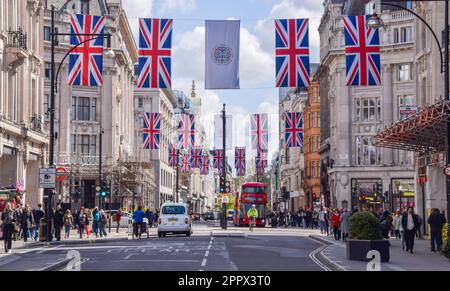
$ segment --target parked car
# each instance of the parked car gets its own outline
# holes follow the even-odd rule
[[[158,227],[157,231],[159,237],[165,237],[167,233],[178,234],[184,234],[189,237],[193,232],[192,223],[192,219],[189,213],[188,205],[184,203],[164,203],[161,208],[160,215],[158,221]]]
[[[204,219],[205,221],[209,220],[213,220],[215,219],[214,216],[213,212],[206,212],[204,215]]]

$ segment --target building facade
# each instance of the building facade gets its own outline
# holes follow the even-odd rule
[[[320,100],[318,92],[319,88],[319,83],[313,79],[308,90],[308,97],[303,115],[304,121],[303,125],[304,127],[304,154],[305,176],[302,186],[305,194],[305,202],[306,206],[313,206],[323,204],[323,199],[321,198],[320,179],[320,156],[319,152],[320,138]]]
[[[393,199],[392,194],[394,185],[407,189],[414,183],[414,166],[412,153],[376,147],[373,138],[378,131],[398,120],[406,117],[402,112],[402,106],[409,104],[416,104],[414,53],[413,32],[413,16],[401,10],[383,10],[380,15],[386,26],[380,30],[382,81],[382,86],[347,87],[346,83],[344,27],[342,19],[342,15],[362,15],[371,13],[368,9],[373,6],[356,1],[338,1],[330,0],[325,2],[324,11],[319,28],[321,68],[316,76],[320,83],[328,79],[329,87],[320,89],[320,98],[328,107],[321,113],[321,128],[328,127],[323,134],[320,147],[322,171],[321,175],[322,191],[330,193],[330,207],[362,208],[373,206],[377,208],[397,209],[405,202],[414,201],[415,192]],[[327,187],[322,183],[328,179]],[[325,165],[327,172],[324,176]]]
[[[93,1],[73,0],[69,1],[47,0],[42,37],[45,49],[45,67],[44,71],[45,87],[43,104],[48,107],[50,92],[51,28],[50,5],[55,5],[55,26],[58,33],[70,33],[70,17],[74,14],[106,15],[105,33],[111,33],[111,43],[114,53],[113,57],[103,56],[103,85],[98,87],[69,86],[68,77],[68,63],[64,61],[56,81],[58,88],[55,99],[55,129],[57,136],[55,143],[55,164],[66,169],[71,178],[58,184],[56,201],[78,204],[91,208],[99,204],[95,189],[102,179],[111,187],[109,201],[130,208],[136,199],[144,199],[137,195],[139,185],[138,181],[142,178],[140,168],[136,163],[135,128],[133,113],[134,64],[138,59],[137,50],[127,17],[119,0],[99,0]],[[55,51],[56,69],[68,51],[71,40],[66,36],[60,36]],[[102,172],[100,176],[100,155],[102,163]],[[100,149],[100,137],[103,143]]]
[[[0,200],[10,199],[10,194],[14,195],[18,194],[23,203],[29,204],[33,207],[42,202],[42,190],[38,186],[39,168],[45,166],[48,142],[48,135],[43,128],[43,122],[46,111],[43,96],[44,65],[43,28],[44,19],[43,0],[13,0],[11,1],[1,1],[0,10],[0,166]],[[14,191],[20,183],[23,187],[18,187],[21,191]]]

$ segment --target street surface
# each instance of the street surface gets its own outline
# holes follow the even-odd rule
[[[229,227],[226,232],[232,235],[225,237],[217,236],[213,233],[221,233],[220,228],[203,223],[194,225],[194,233],[190,238],[182,235],[173,236],[169,235],[165,238],[157,238],[155,229],[152,229],[150,238],[145,237],[138,240],[106,241],[99,243],[73,244],[69,243],[51,246],[41,246],[14,250],[12,255],[0,254],[0,271],[39,270],[47,268],[59,270],[66,270],[68,264],[53,268],[57,262],[64,262],[69,251],[78,251],[80,255],[79,269],[89,271],[101,270],[112,271],[131,271],[135,270],[158,271],[280,271],[324,270],[323,268],[310,257],[311,253],[320,248],[321,244],[308,238],[309,231],[297,229],[284,229],[260,228],[251,233],[245,228]]]

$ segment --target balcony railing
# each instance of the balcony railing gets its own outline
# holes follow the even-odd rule
[[[7,42],[6,47],[18,48],[22,49],[27,50],[27,34],[23,32],[22,28],[20,27],[19,26],[18,30],[14,31],[10,28],[7,32],[8,34],[8,38]]]
[[[394,11],[390,13],[390,20],[405,20],[412,19],[413,17],[413,15],[409,12],[404,10],[400,10],[398,11]]]

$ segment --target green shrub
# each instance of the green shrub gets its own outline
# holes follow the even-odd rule
[[[357,240],[378,240],[382,239],[382,236],[378,219],[372,214],[368,212],[357,212],[350,217],[349,221],[350,231],[349,238]]]

